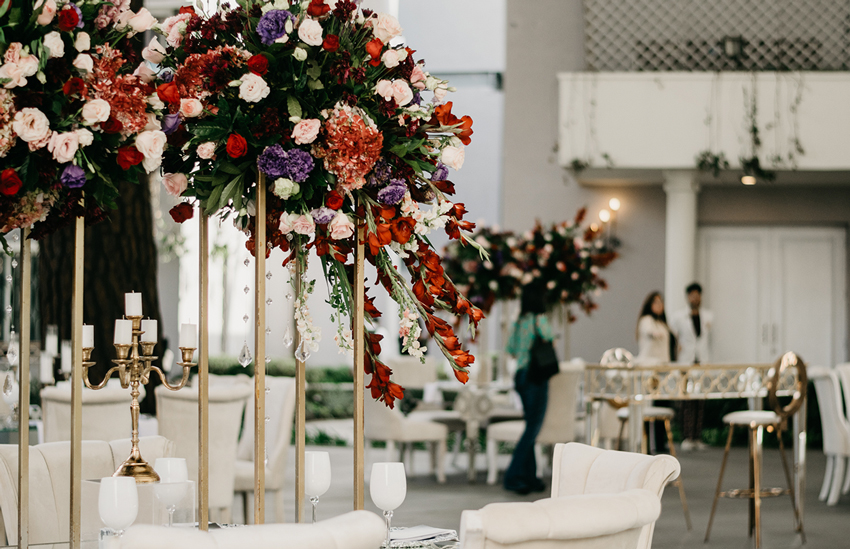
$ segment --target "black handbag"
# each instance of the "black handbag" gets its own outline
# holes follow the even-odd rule
[[[559,363],[555,349],[552,341],[542,338],[537,329],[537,322],[535,318],[534,324],[535,330],[535,336],[530,351],[530,357],[528,379],[531,383],[540,384],[547,383],[550,378],[559,372]]]

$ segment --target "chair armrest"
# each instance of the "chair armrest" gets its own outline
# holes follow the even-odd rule
[[[482,510],[466,510],[462,512],[460,527],[460,546],[464,549],[483,549],[485,546],[485,539],[483,515]]]

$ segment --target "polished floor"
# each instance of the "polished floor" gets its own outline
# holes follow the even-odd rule
[[[747,535],[747,503],[743,500],[720,499],[710,542],[702,545],[722,456],[722,449],[711,448],[704,451],[680,454],[686,491],[694,528],[687,532],[677,489],[668,486],[663,496],[661,516],[657,523],[653,544],[654,549],[701,547],[708,549],[746,548],[755,546]],[[466,457],[461,454],[455,467],[447,463],[448,483],[440,486],[429,472],[429,463],[426,451],[415,452],[413,470],[408,472],[408,491],[404,504],[395,511],[393,523],[400,526],[428,525],[458,529],[463,509],[477,509],[491,502],[508,501],[532,501],[546,496],[541,494],[522,497],[485,483],[486,469],[483,455],[478,455],[478,482],[470,485],[465,477]],[[830,507],[817,500],[825,468],[825,456],[816,449],[807,454],[808,463],[805,507],[806,549],[850,548],[850,494],[842,497],[837,505]],[[352,449],[348,447],[311,447],[307,449],[329,450],[333,472],[331,489],[319,501],[319,520],[352,510]],[[800,537],[794,533],[792,508],[788,496],[764,501],[762,509],[763,525],[762,547],[766,549],[803,547]],[[745,487],[747,480],[746,448],[732,450],[724,484],[724,488]],[[778,450],[764,450],[765,484],[782,487],[784,481]],[[368,497],[368,479],[371,463],[385,460],[387,453],[383,449],[367,450],[367,487],[366,508],[377,512]],[[294,496],[288,487],[286,498],[286,519],[294,520]],[[293,486],[294,450],[291,450],[287,487]],[[234,505],[234,521],[241,521],[241,505]],[[507,466],[510,456],[500,456],[502,469]],[[271,520],[270,509],[266,516]]]

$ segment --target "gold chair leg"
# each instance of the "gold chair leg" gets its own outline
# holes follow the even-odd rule
[[[688,531],[692,530],[692,524],[684,488],[683,479],[683,474],[681,470],[678,479],[674,482],[678,487],[680,498],[682,505]],[[671,456],[675,458],[676,454],[670,420],[668,419],[664,419],[664,426],[666,431],[669,449]]]
[[[721,491],[722,482],[733,436],[734,426],[730,424],[729,427],[729,432],[720,471],[715,494],[709,519],[704,542],[708,542],[711,529]]]
[[[623,434],[627,420],[625,419],[620,419],[620,426],[618,435],[617,442],[616,450],[620,452],[621,448],[623,438]]]
[[[760,530],[761,522],[760,514],[761,496],[761,478],[762,456],[762,445],[763,427],[759,425],[755,428],[751,428],[751,437],[753,448],[753,471],[754,485],[753,489],[755,538],[755,545],[756,549],[760,549],[761,534]]]
[[[777,434],[779,443],[780,455],[789,492],[796,525],[796,531],[800,533],[802,542],[804,545],[806,542],[806,538],[801,517],[800,516],[796,504],[794,485],[785,452],[784,443],[782,439],[782,431],[777,427]]]

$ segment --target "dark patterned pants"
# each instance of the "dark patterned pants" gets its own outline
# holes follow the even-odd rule
[[[683,439],[700,440],[703,427],[703,423],[705,404],[705,400],[683,400],[681,404],[682,432]]]

